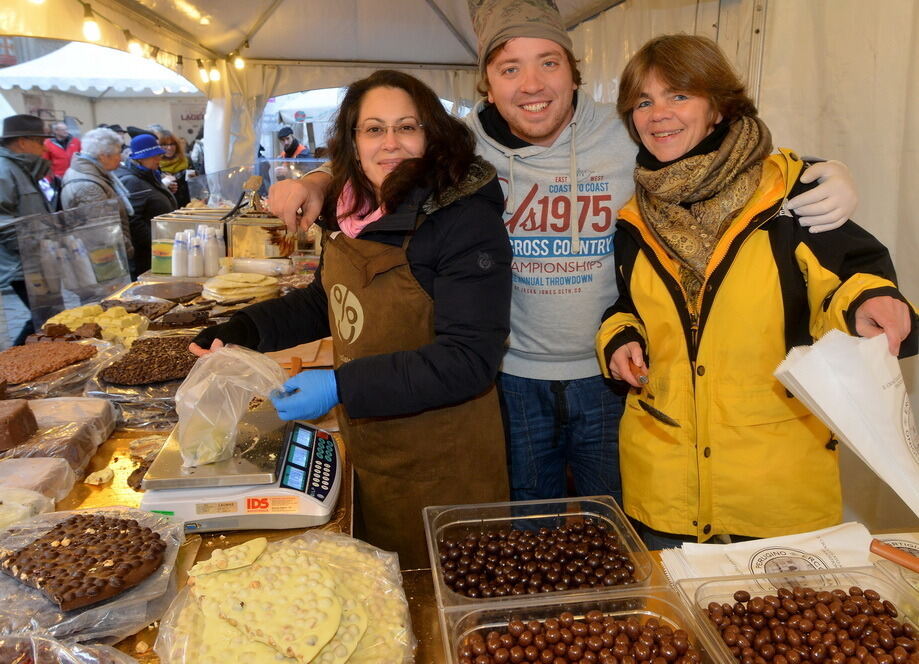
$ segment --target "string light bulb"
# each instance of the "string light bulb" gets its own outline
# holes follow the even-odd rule
[[[210,79],[208,71],[201,59],[199,59],[196,61],[200,78],[203,83],[208,83]]]
[[[96,20],[90,5],[87,3],[83,3],[84,15],[82,29],[83,35],[88,41],[95,42],[99,41],[101,38],[101,28]]]
[[[232,61],[234,66],[237,70],[241,70],[245,68],[245,61],[239,53],[232,56]]]
[[[129,30],[124,30],[123,32],[127,45],[128,52],[136,56],[143,56],[143,48],[139,40],[133,37]]]
[[[215,82],[219,81],[221,79],[221,75],[219,70],[216,66],[216,62],[211,67],[209,73],[209,77],[210,81]]]

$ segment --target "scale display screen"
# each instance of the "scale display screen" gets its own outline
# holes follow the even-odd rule
[[[300,425],[295,425],[292,434],[292,442],[309,449],[311,448],[315,435],[314,431]]]
[[[294,444],[289,447],[288,454],[288,461],[291,463],[306,469],[308,463],[310,454],[308,449]]]
[[[297,468],[291,465],[287,465],[284,470],[281,485],[283,487],[289,488],[300,491],[304,491],[306,485],[307,475],[304,469]]]

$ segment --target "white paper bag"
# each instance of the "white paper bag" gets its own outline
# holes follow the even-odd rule
[[[775,371],[775,376],[820,419],[827,425],[837,438],[853,451],[919,516],[919,434],[898,362],[889,352],[886,338],[884,334],[868,339],[851,336],[833,329],[812,346],[794,348]]]

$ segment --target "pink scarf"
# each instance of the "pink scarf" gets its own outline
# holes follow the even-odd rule
[[[386,213],[381,206],[362,217],[356,213],[346,217],[342,216],[344,213],[352,208],[354,203],[354,193],[352,185],[349,181],[344,187],[337,202],[338,225],[341,231],[348,236],[355,239],[363,230],[367,226],[383,217]]]

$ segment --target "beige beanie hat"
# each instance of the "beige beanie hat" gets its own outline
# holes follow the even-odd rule
[[[543,38],[556,42],[571,53],[573,49],[572,41],[565,28],[554,0],[468,0],[469,8],[478,42],[478,59],[480,70],[484,73],[486,58],[491,51],[508,40],[517,37]]]

